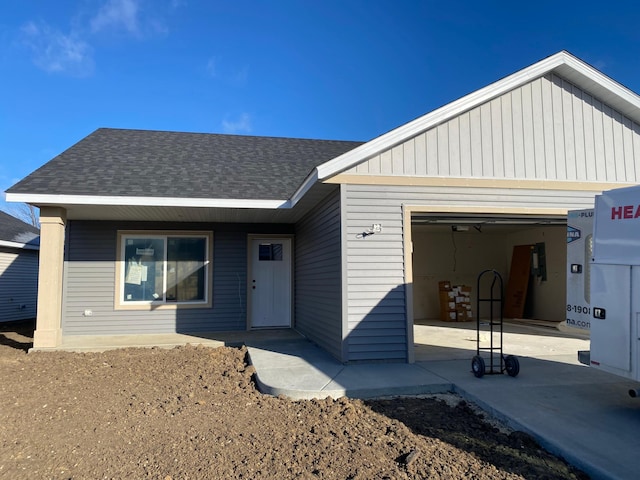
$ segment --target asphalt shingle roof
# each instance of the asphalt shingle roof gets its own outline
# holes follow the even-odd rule
[[[313,168],[362,144],[358,142],[302,139],[156,131],[109,129],[102,128],[97,130],[10,188],[7,192],[29,194],[120,196],[279,200],[290,198]]]
[[[0,240],[24,244],[39,245],[39,232],[38,228],[32,226],[0,210]]]

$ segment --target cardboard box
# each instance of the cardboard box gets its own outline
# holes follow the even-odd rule
[[[456,321],[456,304],[455,299],[454,292],[450,290],[439,290],[439,296],[440,318],[443,321]]]
[[[453,311],[441,311],[440,321],[450,322],[454,322],[457,321],[457,314],[456,310],[451,310]]]
[[[438,285],[439,290],[440,318],[443,321],[467,321],[474,317],[471,312],[471,286],[461,285],[452,286],[449,281],[440,281]]]

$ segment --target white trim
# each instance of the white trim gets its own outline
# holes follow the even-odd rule
[[[628,105],[627,112],[632,109],[640,109],[640,96],[565,51],[556,54],[433,111],[374,139],[358,147],[316,167],[316,174],[319,180],[325,180],[330,177],[350,168],[365,159],[373,156],[454,117],[556,69],[564,66],[563,73],[569,71],[576,74],[584,80],[595,84],[618,96],[622,102]]]
[[[213,295],[212,288],[213,242],[213,232],[205,230],[199,231],[125,230],[117,230],[117,236],[115,299],[114,310],[141,310],[164,309],[195,308],[211,308]],[[169,238],[205,238],[204,281],[204,299],[188,301],[167,301],[167,293]],[[147,239],[152,237],[163,241],[163,259],[155,261],[162,264],[162,296],[153,300],[134,300],[128,301],[124,299],[125,287],[126,241],[130,239]]]
[[[314,169],[305,179],[301,185],[295,192],[291,197],[290,202],[291,208],[297,204],[304,196],[318,181],[318,169],[314,167]]]
[[[34,245],[22,243],[0,240],[0,247],[19,248],[19,249],[32,250],[38,250],[40,249],[39,245]]]
[[[114,206],[147,206],[170,207],[191,207],[265,209],[291,209],[291,200],[221,199],[199,198],[155,197],[109,196],[32,194],[7,193],[5,198],[9,202],[22,202],[37,205],[91,205]]]

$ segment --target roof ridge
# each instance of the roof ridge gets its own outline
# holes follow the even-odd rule
[[[187,135],[218,136],[225,137],[248,138],[282,140],[318,142],[330,142],[353,143],[365,143],[365,141],[359,140],[322,139],[320,138],[295,137],[285,136],[256,135],[235,134],[229,133],[203,132],[167,130],[151,129],[131,128],[109,127],[99,127],[91,134],[103,131],[138,132],[141,133],[159,133],[164,134]]]

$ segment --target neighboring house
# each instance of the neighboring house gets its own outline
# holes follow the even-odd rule
[[[41,278],[49,287],[40,291],[35,348],[61,348],[69,336],[221,331],[293,327],[342,361],[414,361],[413,320],[438,317],[438,280],[473,285],[480,270],[493,267],[507,278],[514,245],[545,244],[546,271],[534,279],[528,297],[528,317],[561,321],[565,314],[566,210],[593,207],[594,195],[608,188],[638,183],[640,174],[640,97],[568,53],[561,52],[365,143],[109,129],[97,130],[8,190],[7,200],[27,202],[41,208]],[[453,231],[451,224],[472,226],[468,231]]]
[[[38,229],[0,210],[0,322],[32,319],[36,318],[36,314],[38,283],[38,267],[39,233]]]

